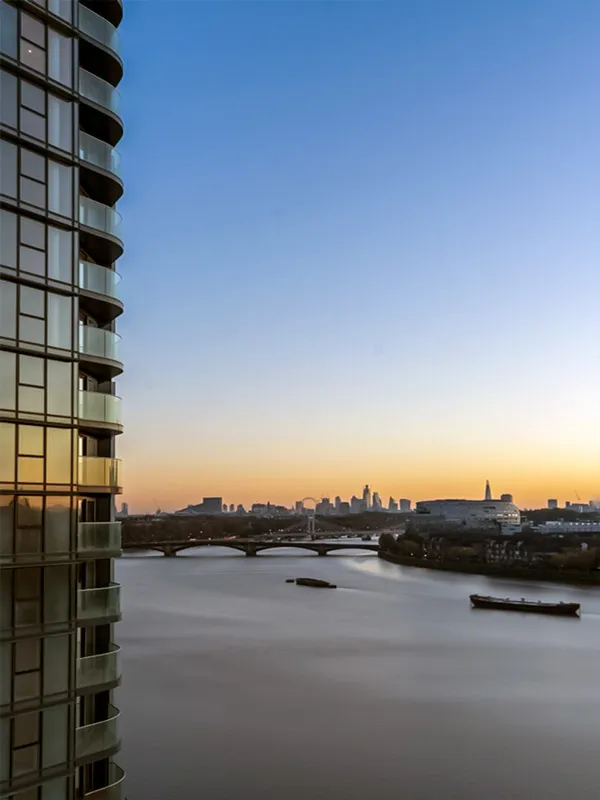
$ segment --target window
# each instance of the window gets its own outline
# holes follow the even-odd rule
[[[49,210],[60,215],[68,217],[72,217],[72,183],[73,177],[71,168],[53,161],[49,160],[48,164],[49,170]]]
[[[49,95],[49,113],[48,140],[50,144],[67,151],[72,151],[72,104],[53,95]]]
[[[45,232],[43,224],[34,220],[22,216],[21,223],[21,243],[41,250],[45,250]]]
[[[50,11],[54,14],[70,22],[72,21],[72,7],[73,5],[72,0],[49,0],[48,6]]]
[[[72,39],[61,34],[49,28],[48,34],[49,58],[49,67],[48,72],[49,76],[58,82],[68,86],[72,86]]]
[[[44,24],[35,17],[22,11],[21,16],[21,37],[37,45],[41,48],[45,48],[45,31]]]
[[[0,423],[0,482],[14,483],[15,430],[16,426],[11,423]]]
[[[25,176],[37,181],[45,182],[45,159],[38,154],[24,148],[21,151],[21,175]]]
[[[17,222],[17,216],[9,211],[2,209],[0,212],[0,254],[1,264],[6,267],[10,267],[16,270],[16,244]]]
[[[72,316],[72,298],[53,293],[48,293],[48,346],[63,349],[70,350],[72,345],[72,331],[73,327]]]
[[[45,552],[68,552],[70,549],[70,523],[72,514],[70,504],[71,502],[69,497],[61,497],[49,496],[47,499],[45,522]]]
[[[71,232],[49,226],[48,231],[48,277],[61,281],[70,283],[72,279],[72,267],[73,247],[72,236]]]
[[[43,456],[44,450],[44,428],[40,426],[26,425],[19,425],[19,455],[26,455]]]
[[[44,386],[44,359],[30,356],[21,355],[19,359],[20,383],[25,384],[29,384],[35,386]]]
[[[46,107],[45,94],[44,90],[29,82],[22,79],[21,84],[21,105],[43,116],[46,112]]]
[[[21,12],[21,30],[20,53],[21,62],[32,69],[42,73],[46,72],[45,28],[43,23],[25,12]]]
[[[15,410],[16,356],[14,353],[10,353],[6,351],[0,351],[0,408],[10,410]]]
[[[65,428],[47,428],[47,438],[46,481],[50,484],[71,484],[72,451],[72,430]]]
[[[0,74],[0,118],[3,124],[16,129],[17,127],[17,78],[13,75],[1,69]]]
[[[17,191],[17,146],[5,140],[0,140],[0,193],[16,199]]]
[[[13,58],[17,59],[17,41],[18,13],[16,7],[4,2],[0,2],[0,51]]]
[[[15,672],[21,672],[39,669],[40,665],[40,640],[35,639],[31,639],[16,643],[15,648]]]
[[[0,337],[4,337],[10,339],[16,339],[16,284],[4,280],[0,280]]]
[[[70,417],[72,414],[72,368],[70,362],[62,362],[54,360],[48,360],[47,365],[48,369],[47,390],[47,414],[55,416],[66,416]]]

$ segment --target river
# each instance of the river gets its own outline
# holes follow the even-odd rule
[[[588,800],[600,796],[600,590],[507,581],[402,567],[360,553],[326,556],[274,550],[253,558],[218,548],[191,550],[169,559],[157,554],[126,556],[117,562],[116,579],[122,583],[123,620],[116,629],[123,652],[123,685],[115,694],[122,713],[123,750],[118,760],[128,770],[127,800],[455,800]],[[470,610],[468,596],[472,591],[505,596],[581,601],[582,620]],[[286,577],[321,577],[339,585],[336,591],[310,589],[284,583]]]

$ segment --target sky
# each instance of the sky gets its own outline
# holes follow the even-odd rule
[[[600,225],[600,103],[600,4],[595,0],[397,0],[385,2],[126,0],[120,41],[126,74],[120,88],[126,133],[120,145],[126,192],[118,207],[124,218],[125,254],[118,264],[126,310],[119,327],[126,370],[119,382],[126,431],[118,441],[129,511],[173,510],[218,494],[228,503],[290,503],[305,496],[358,495],[366,482],[386,498],[482,497],[486,478],[496,495],[510,491],[521,508],[545,505],[547,499],[600,498]]]

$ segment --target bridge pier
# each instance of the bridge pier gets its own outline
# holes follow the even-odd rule
[[[248,546],[247,548],[246,546],[245,553],[246,557],[255,557],[257,556],[257,552],[255,547]]]
[[[326,556],[327,554],[327,550],[323,548],[321,548],[317,550],[319,556]]]
[[[163,550],[163,555],[166,557],[175,557],[177,554],[177,550],[173,547],[164,547]]]

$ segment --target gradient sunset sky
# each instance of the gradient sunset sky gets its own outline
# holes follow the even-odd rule
[[[126,252],[119,266],[126,312],[120,324],[126,372],[120,382],[126,429],[119,442],[129,511],[173,510],[211,495],[247,505],[254,501],[287,503],[308,495],[348,498],[368,482],[386,498],[482,497],[486,477],[495,493],[511,492],[522,508],[545,504],[547,497],[588,500],[600,496],[600,103],[600,3],[595,0],[422,0],[379,2],[216,2],[147,0],[126,3],[121,38],[126,71],[121,89],[126,135],[120,146],[126,190],[122,203]]]

